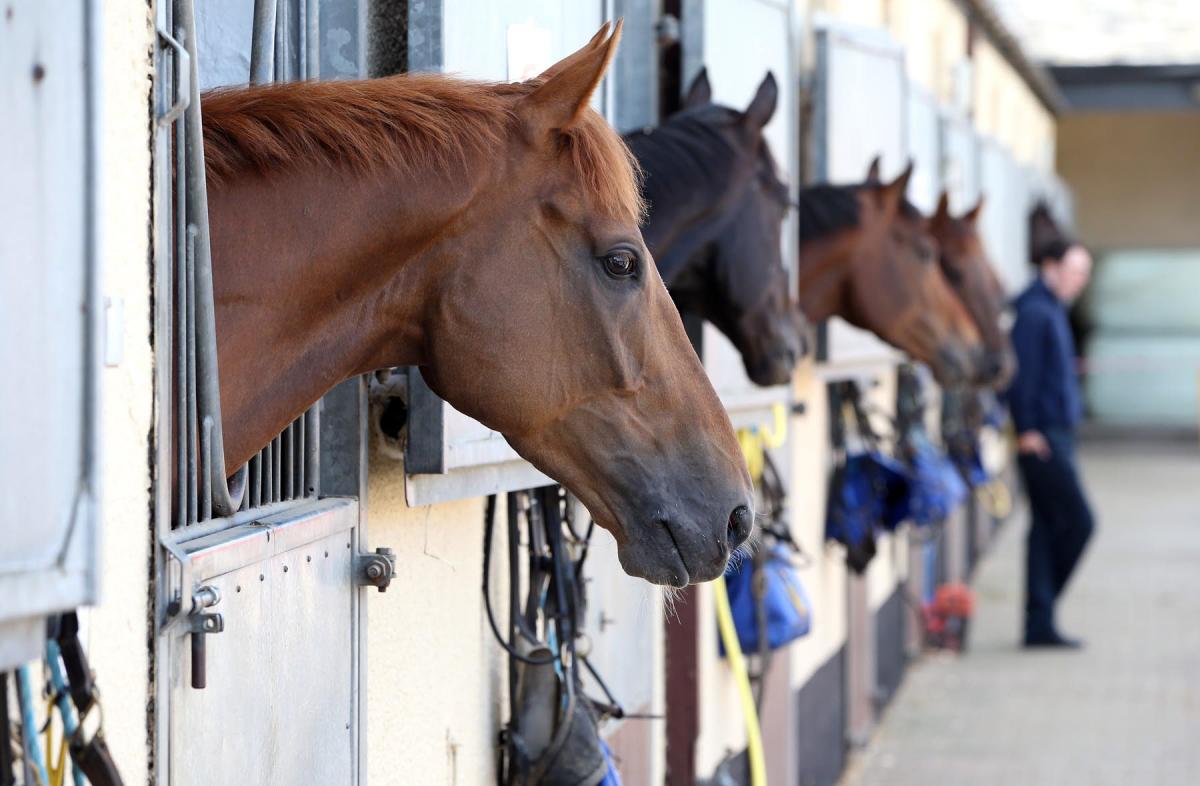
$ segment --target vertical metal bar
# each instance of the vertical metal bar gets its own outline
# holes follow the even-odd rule
[[[207,520],[212,518],[213,509],[212,476],[209,471],[202,471],[200,477],[200,509],[198,520]],[[202,466],[207,469],[208,458],[212,455],[213,427],[213,419],[209,416],[204,416],[200,429],[200,438],[201,460]],[[184,591],[190,591],[188,587]]]
[[[275,38],[276,0],[255,0],[251,53],[250,84],[264,84],[273,81],[275,56],[274,52]]]
[[[306,470],[306,450],[307,446],[306,435],[307,412],[297,420],[296,471],[295,488],[297,497],[307,497]]]
[[[274,467],[273,456],[273,442],[269,442],[260,453],[263,470],[263,477],[262,504],[267,504],[273,501],[271,495],[273,487],[273,480],[272,476]]]
[[[318,402],[307,411],[304,416],[306,420],[305,441],[306,495],[313,497],[319,496],[320,492],[320,406],[322,405]]]
[[[293,498],[294,476],[295,466],[293,444],[295,429],[295,421],[286,427],[282,435],[283,463],[282,492],[283,498],[289,500]]]
[[[286,33],[287,27],[287,15],[288,9],[287,0],[276,0],[276,9],[273,32],[275,41],[274,52],[274,82],[288,81],[289,77],[288,68],[288,42]]]
[[[309,79],[317,79],[320,75],[320,53],[319,0],[302,0],[305,10],[305,32],[304,39],[305,61],[304,78]]]
[[[186,363],[182,362],[188,334],[182,321],[186,312],[187,292],[184,270],[186,256],[185,209],[182,186],[186,173],[186,165],[182,125],[178,119],[172,124],[175,138],[174,155],[176,178],[171,194],[171,205],[175,208],[172,238],[175,253],[171,264],[162,265],[162,276],[175,278],[175,303],[174,320],[166,320],[165,324],[171,326],[170,353],[173,357],[175,377],[173,391],[162,391],[165,402],[172,402],[175,421],[175,502],[172,520],[173,528],[188,524],[189,436],[187,410],[187,400],[184,394],[187,388]],[[184,66],[172,55],[176,67]]]
[[[250,461],[249,498],[249,506],[252,508],[258,507],[261,503],[262,495],[262,462],[260,454],[256,454]]]
[[[198,499],[198,472],[208,473],[207,453],[197,461],[197,417],[197,386],[195,318],[195,234],[192,227],[185,225],[186,249],[182,266],[183,287],[185,292],[182,331],[184,355],[178,360],[184,368],[184,385],[177,394],[184,400],[186,419],[186,477],[180,481],[186,485],[186,506],[184,524],[191,524],[199,520]]]
[[[282,477],[283,473],[282,458],[283,452],[281,435],[277,435],[272,441],[272,449],[274,466],[273,471],[273,478],[274,482],[272,492],[272,502],[279,502],[282,498]]]
[[[190,55],[192,99],[184,114],[188,162],[186,178],[188,224],[196,229],[194,262],[195,268],[194,295],[197,308],[196,324],[198,404],[200,415],[212,430],[208,453],[204,457],[209,466],[205,483],[217,496],[211,500],[211,507],[220,516],[232,514],[240,505],[240,492],[244,490],[245,468],[240,469],[231,485],[225,468],[223,434],[220,415],[220,397],[207,199],[201,108],[199,98],[198,54],[194,34],[185,43]],[[195,30],[191,0],[175,0],[181,29]]]

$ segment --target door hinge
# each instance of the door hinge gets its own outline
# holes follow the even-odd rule
[[[356,564],[356,571],[357,583],[361,586],[374,586],[381,592],[385,592],[395,575],[395,554],[392,548],[382,547],[376,549],[374,553],[357,555]]]

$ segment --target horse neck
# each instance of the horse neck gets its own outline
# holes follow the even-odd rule
[[[799,254],[800,260],[798,290],[800,307],[806,318],[814,322],[838,315],[844,310],[845,293],[852,273],[853,249],[855,245],[854,232],[840,232],[832,236],[806,241],[802,236]]]
[[[672,288],[685,272],[704,258],[703,251],[717,236],[724,217],[731,211],[730,189],[735,180],[718,161],[709,169],[696,164],[696,153],[685,139],[685,130],[665,127],[649,131],[628,134],[625,138],[644,173],[644,195],[651,208],[642,230],[644,239],[655,260],[664,282]]]
[[[434,271],[427,262],[438,237],[468,201],[473,186],[472,177],[433,177],[418,170],[403,175],[360,177],[333,170],[326,164],[268,176],[246,175],[211,189],[209,198],[220,379],[227,465],[237,467],[333,386],[355,375],[389,365],[415,365],[423,362],[422,314],[429,294],[435,290]]]

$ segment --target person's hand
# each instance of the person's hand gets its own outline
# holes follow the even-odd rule
[[[1029,430],[1019,434],[1017,444],[1019,453],[1024,454],[1032,454],[1037,456],[1044,461],[1049,459],[1052,454],[1051,449],[1043,434],[1035,430]]]

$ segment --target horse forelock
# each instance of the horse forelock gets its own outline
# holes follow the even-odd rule
[[[841,186],[826,184],[819,184],[801,189],[798,202],[800,233],[802,243],[818,240],[846,230],[856,229],[860,225],[861,217],[859,198],[860,187],[856,185]]]
[[[492,154],[504,144],[518,118],[518,100],[533,89],[534,83],[511,84],[478,82],[436,74],[413,74],[369,80],[289,83],[239,88],[221,88],[205,93],[202,100],[207,175],[218,184],[249,174],[265,175],[317,164],[367,174],[382,167],[405,174],[428,170],[446,172],[465,165],[478,154]],[[619,136],[594,110],[582,112],[574,126],[560,131],[561,148],[598,211],[616,218],[638,222],[644,214],[637,163]]]

